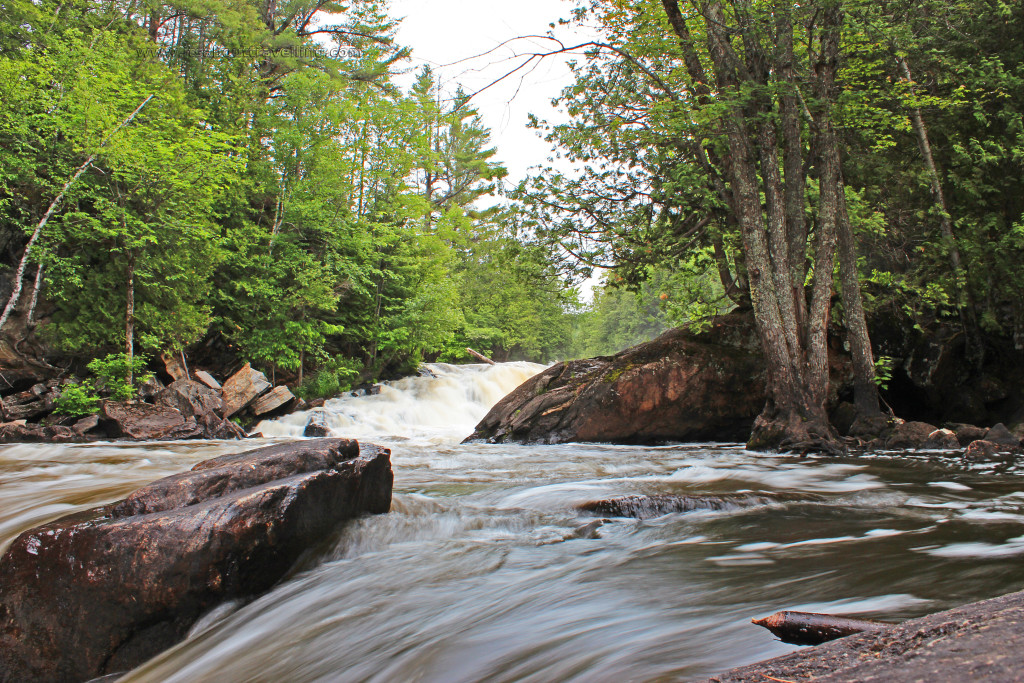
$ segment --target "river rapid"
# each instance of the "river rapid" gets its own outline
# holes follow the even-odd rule
[[[542,446],[459,444],[490,406],[542,366],[512,362],[495,366],[426,365],[426,375],[385,385],[377,395],[332,399],[325,408],[335,435],[371,440],[391,448],[396,478],[392,513],[358,520],[311,553],[274,590],[247,604],[225,604],[200,620],[186,640],[122,678],[126,681],[414,681],[448,683],[475,681],[687,681],[794,649],[748,621],[781,609],[833,612],[896,621],[1024,588],[1024,470],[972,465],[935,453],[903,457],[884,453],[840,459],[753,454],[736,445],[686,444],[651,447],[581,444]],[[151,480],[187,469],[200,460],[299,436],[307,416],[301,413],[257,426],[266,439],[239,442],[105,443],[82,445],[10,445],[0,447],[0,547],[26,529],[59,516],[117,499]],[[718,495],[738,492],[781,493],[796,499],[741,509],[679,513],[643,520],[599,517],[575,511],[579,503],[620,494]]]

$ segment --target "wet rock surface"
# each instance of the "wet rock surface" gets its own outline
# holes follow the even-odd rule
[[[1024,680],[1024,666],[1018,654],[1024,646],[1024,592],[1017,592],[916,619],[885,629],[853,635],[762,662],[735,669],[707,680],[717,683],[763,683],[769,680],[800,681],[811,680],[834,683],[874,682],[905,683],[924,681],[978,681],[1007,682]]]
[[[784,502],[821,500],[807,495],[798,496],[781,493],[768,494],[745,493],[729,495],[701,496],[661,494],[657,495],[627,495],[586,502],[576,507],[580,511],[593,514],[642,519],[653,518],[672,513],[702,510],[730,510]]]
[[[0,679],[79,681],[130,669],[181,639],[202,614],[225,600],[244,599],[266,591],[283,576],[305,550],[326,538],[343,521],[368,513],[384,513],[390,508],[392,479],[389,450],[342,439],[322,439],[273,446],[202,462],[189,472],[156,481],[118,503],[60,519],[20,534],[0,560]]]
[[[662,441],[747,440],[754,418],[764,406],[764,360],[753,340],[751,321],[744,315],[729,315],[719,320],[712,328],[699,335],[685,328],[671,330],[651,341],[610,356],[559,363],[532,378],[496,404],[468,439],[496,442],[543,443],[594,441],[643,444]]]

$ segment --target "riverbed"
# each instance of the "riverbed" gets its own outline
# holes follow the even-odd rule
[[[906,456],[884,453],[840,459],[754,454],[729,444],[682,444],[648,447],[584,444],[520,446],[458,443],[486,409],[540,366],[512,364],[496,367],[431,365],[424,376],[385,386],[378,395],[334,399],[326,408],[334,434],[372,440],[391,448],[396,477],[392,513],[353,522],[308,555],[284,582],[251,603],[225,605],[203,618],[185,641],[124,677],[128,681],[649,681],[689,680],[792,650],[748,620],[782,609],[832,612],[897,621],[1024,587],[1024,470],[970,464],[935,452]],[[187,469],[200,460],[297,436],[307,415],[298,414],[258,427],[268,438],[237,442],[0,446],[0,545],[43,521],[119,498],[150,480]],[[785,495],[786,501],[733,509],[669,514],[651,519],[602,518],[575,511],[580,503],[620,494],[722,495],[743,492]]]

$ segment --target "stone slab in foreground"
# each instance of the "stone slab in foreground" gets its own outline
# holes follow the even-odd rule
[[[847,683],[862,682],[895,683],[958,681],[982,681],[997,683],[1024,680],[1024,661],[1020,654],[1024,649],[1024,590],[908,621],[888,629],[850,636],[727,672],[710,678],[715,683],[764,683],[771,680]]]
[[[63,518],[20,534],[0,560],[0,681],[81,681],[133,668],[181,639],[202,614],[226,600],[244,599],[266,591],[284,576],[304,551],[326,538],[341,522],[366,513],[386,513],[390,507],[393,479],[389,450],[344,439],[317,439],[273,446],[201,462],[190,471],[153,482],[118,503]]]

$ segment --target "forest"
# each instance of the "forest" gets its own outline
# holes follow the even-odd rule
[[[735,308],[752,310],[770,371],[769,405],[754,428],[766,443],[828,441],[826,408],[828,339],[838,339],[852,357],[858,410],[876,413],[887,357],[872,347],[870,329],[880,322],[923,332],[942,322],[962,329],[968,354],[979,365],[1001,343],[1024,349],[1024,307],[1019,284],[1024,266],[1024,6],[999,0],[969,2],[821,0],[799,5],[741,1],[599,0],[562,4],[563,24],[586,26],[599,37],[578,46],[539,36],[551,49],[523,56],[529,60],[570,56],[576,80],[556,102],[570,118],[548,124],[540,114],[529,121],[568,163],[509,179],[468,91],[443,92],[435,75],[395,40],[396,20],[383,2],[111,1],[12,0],[0,24],[0,242],[3,333],[21,350],[33,345],[77,365],[112,353],[148,356],[185,351],[192,357],[238,359],[323,396],[363,380],[408,373],[422,360],[460,360],[468,345],[496,358],[539,361],[612,353],[678,324],[701,321]],[[580,283],[598,275],[592,301],[581,302]],[[411,88],[399,84],[414,69]]]

